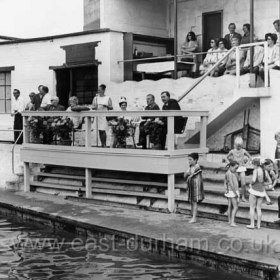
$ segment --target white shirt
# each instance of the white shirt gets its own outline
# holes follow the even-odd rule
[[[25,109],[25,103],[22,97],[20,96],[19,95],[18,99],[12,98],[12,102],[11,109],[12,113],[15,113],[16,111],[20,113],[24,111]]]
[[[46,106],[51,104],[51,95],[48,93],[44,95],[42,99],[41,106],[39,107],[46,107]]]

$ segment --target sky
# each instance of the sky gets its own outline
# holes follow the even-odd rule
[[[1,13],[0,20],[0,35],[23,38],[30,38],[67,33],[83,31],[83,0],[0,0],[0,9]]]

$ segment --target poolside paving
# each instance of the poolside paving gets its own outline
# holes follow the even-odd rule
[[[248,260],[261,263],[265,265],[280,267],[280,223],[279,229],[271,229],[265,228],[250,230],[243,225],[239,225],[235,228],[231,227],[225,222],[200,218],[196,224],[188,224],[189,217],[185,215],[161,213],[120,207],[99,205],[67,200],[62,197],[48,195],[36,193],[12,192],[2,190],[0,193],[0,209],[9,205],[16,208],[24,209],[37,213],[44,213],[52,216],[75,221],[79,223],[84,223],[103,228],[107,228],[118,232],[122,232],[163,241],[167,241],[176,244],[206,251],[221,256],[228,256],[242,260]]]

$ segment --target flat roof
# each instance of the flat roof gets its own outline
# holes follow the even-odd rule
[[[109,32],[113,32],[124,33],[122,32],[116,31],[106,28],[104,29],[100,29],[85,31],[71,33],[55,35],[51,36],[47,36],[34,38],[20,39],[13,39],[12,41],[8,41],[0,42],[0,45],[10,44],[14,44],[32,42],[41,41],[57,39],[69,37],[86,35],[91,34],[104,33]]]

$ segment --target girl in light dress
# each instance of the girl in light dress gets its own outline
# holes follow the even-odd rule
[[[235,217],[238,209],[238,205],[240,198],[240,194],[238,188],[238,176],[236,172],[239,166],[238,162],[234,161],[231,161],[228,165],[228,170],[225,175],[225,186],[226,190],[225,195],[227,197],[228,201],[228,222],[230,226],[235,227],[237,226],[235,222]]]
[[[261,165],[260,159],[255,159],[251,162],[254,166],[254,170],[251,184],[250,185],[249,191],[250,195],[249,199],[250,207],[250,225],[246,225],[248,229],[254,229],[255,227],[255,210],[257,213],[257,228],[259,229],[261,226],[262,211],[261,210],[263,199],[266,195],[265,187],[271,184],[272,183],[267,171]]]
[[[203,201],[204,197],[204,192],[202,175],[202,171],[198,163],[197,163],[199,156],[197,153],[193,153],[188,156],[189,164],[189,168],[184,174],[184,178],[187,179],[188,200],[191,204],[192,218],[189,222],[190,223],[195,223],[197,220],[197,204],[202,201]]]
[[[239,176],[239,179],[241,183],[242,194],[242,201],[244,202],[248,202],[246,199],[245,195],[246,191],[246,179],[245,174],[246,170],[247,170],[245,166],[246,164],[246,159],[252,160],[250,155],[246,150],[242,148],[243,144],[243,141],[241,137],[237,137],[235,140],[234,145],[234,149],[233,149],[228,153],[227,158],[230,161],[236,161],[239,165],[237,172]]]

